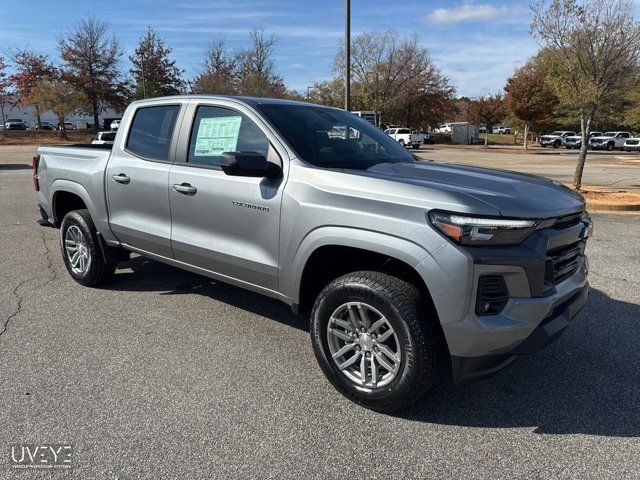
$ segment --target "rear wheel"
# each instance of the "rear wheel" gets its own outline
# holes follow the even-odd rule
[[[403,139],[401,139],[397,141],[399,142],[398,143],[403,146],[405,145],[405,143]]]
[[[323,289],[315,303],[312,314],[311,336],[316,357],[324,373],[337,390],[351,400],[369,408],[380,411],[392,411],[404,408],[420,400],[432,387],[436,373],[436,338],[424,314],[428,311],[417,288],[411,284],[395,277],[378,272],[362,271],[345,275],[333,281]]]
[[[615,144],[613,142],[609,142],[606,147],[607,151],[613,151],[615,147]]]
[[[62,221],[60,230],[61,240],[61,249],[65,265],[69,273],[76,282],[86,286],[96,286],[112,277],[115,271],[117,262],[110,255],[103,256],[94,224],[88,211],[84,209],[72,211],[66,214]]]
[[[561,141],[560,140],[556,140],[555,142],[554,140],[553,147],[556,149],[560,147],[561,143]]]

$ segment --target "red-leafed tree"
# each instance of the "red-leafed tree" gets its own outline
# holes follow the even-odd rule
[[[7,67],[3,57],[0,57],[0,119],[3,126],[5,123],[5,106],[8,102],[10,93],[9,89],[11,84],[10,79],[5,71]],[[4,137],[4,127],[1,131]]]
[[[11,59],[15,67],[16,72],[8,78],[14,86],[17,104],[23,106],[29,103],[31,99],[33,89],[37,83],[43,80],[50,80],[56,76],[56,68],[50,61],[46,55],[39,54],[31,50],[23,49],[18,49],[11,52]],[[40,129],[42,105],[34,104],[37,125]]]
[[[467,113],[469,120],[477,125],[484,125],[486,129],[485,134],[485,146],[488,146],[488,132],[492,130],[492,127],[502,121],[506,115],[506,113],[503,96],[499,94],[491,96],[482,96],[475,100],[470,102],[467,109]]]

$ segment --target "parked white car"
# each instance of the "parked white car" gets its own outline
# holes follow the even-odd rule
[[[110,125],[110,129],[113,131],[117,131],[120,126],[121,120],[122,119],[116,119],[112,121]]]
[[[385,129],[385,133],[402,145],[408,147],[410,146],[415,149],[419,148],[422,141],[422,136],[412,135],[411,130],[407,128],[391,128],[386,130]]]
[[[544,148],[548,146],[552,146],[554,148],[558,148],[565,144],[566,137],[576,136],[576,133],[573,131],[555,131],[550,134],[544,135],[539,138],[540,146]]]
[[[576,148],[581,148],[582,136],[579,134],[577,134],[573,136],[566,136],[564,144],[565,148],[569,149]],[[602,132],[590,132],[589,138],[602,136]]]
[[[91,143],[95,145],[113,145],[115,138],[117,132],[109,131],[98,132],[96,137]]]
[[[632,137],[628,139],[627,139],[624,144],[624,150],[627,151],[631,152],[632,151],[636,152],[640,152],[640,137]]]
[[[511,128],[509,127],[503,126],[493,127],[493,134],[511,134]]]
[[[67,130],[75,130],[77,129],[75,125],[73,123],[69,122],[64,122],[64,129]],[[62,125],[60,124],[58,124],[57,128],[58,130],[62,130]]]
[[[599,149],[605,149],[609,151],[616,149],[623,149],[626,141],[631,138],[631,133],[624,131],[610,131],[612,132],[607,132],[600,136],[589,138],[589,148],[594,150]]]

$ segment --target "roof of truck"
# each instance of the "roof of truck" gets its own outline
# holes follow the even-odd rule
[[[262,97],[239,96],[233,95],[205,94],[189,94],[187,95],[181,95],[150,98],[136,101],[135,103],[142,103],[158,101],[169,101],[195,99],[226,99],[235,100],[246,104],[253,105],[278,104],[285,105],[310,105],[327,108],[332,108],[321,105],[298,101],[282,99]]]

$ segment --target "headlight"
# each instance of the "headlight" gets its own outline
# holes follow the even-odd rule
[[[460,245],[482,246],[515,245],[522,243],[536,228],[538,222],[534,220],[499,218],[474,217],[439,211],[431,211],[428,215],[431,224],[444,235]]]

